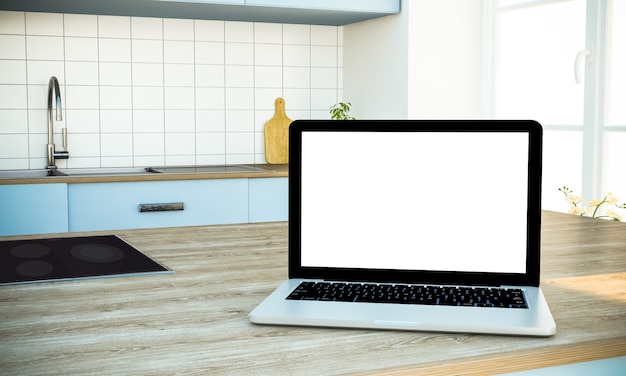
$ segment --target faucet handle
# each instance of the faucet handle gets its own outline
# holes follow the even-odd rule
[[[63,148],[66,152],[67,150],[67,144],[68,146],[67,139],[67,129],[68,128],[64,127],[62,129],[62,142]]]

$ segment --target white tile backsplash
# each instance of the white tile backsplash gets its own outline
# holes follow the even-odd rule
[[[226,132],[254,132],[254,111],[250,110],[236,110],[238,111],[227,110],[225,115],[226,123]]]
[[[166,41],[163,43],[164,49],[163,58],[165,63],[194,63],[194,41]]]
[[[194,21],[187,19],[163,19],[163,39],[166,40],[189,41],[194,41]]]
[[[132,86],[132,67],[131,63],[100,62],[99,65],[99,84],[105,86]]]
[[[195,53],[195,64],[218,64],[223,65],[225,60],[225,42],[216,42],[196,41],[194,55]]]
[[[99,62],[131,62],[131,39],[105,38],[99,38],[98,44],[99,46]]]
[[[0,60],[0,84],[21,84],[26,82],[26,60]]]
[[[0,46],[3,46],[0,49],[0,59],[26,59],[26,39],[25,35],[0,35]]]
[[[337,46],[338,30],[337,28],[330,28],[318,25],[311,25],[311,45]]]
[[[101,120],[107,115],[113,118],[123,117],[120,114],[121,110],[114,110],[110,111],[104,110],[99,111],[85,110],[65,110],[65,123],[67,128],[73,130],[78,133],[99,133]]]
[[[281,44],[256,44],[254,53],[255,61],[255,65],[268,66],[282,66],[283,58],[282,53],[283,53]]]
[[[133,109],[144,110],[160,110],[164,109],[164,87],[139,87],[135,86],[132,91],[133,101]]]
[[[131,17],[131,35],[133,39],[156,39],[158,40],[163,39],[163,19],[159,18],[137,17]]]
[[[98,62],[79,62],[67,61],[65,64],[66,71],[65,84],[70,85],[98,85],[99,81],[98,66]]]
[[[25,34],[25,16],[24,12],[4,11],[0,11],[0,34]]]
[[[283,67],[283,87],[288,88],[298,88],[307,87],[310,85],[311,75],[311,68],[307,66],[308,67],[289,67],[285,66],[287,67]]]
[[[211,88],[197,87],[195,90],[195,99],[196,103],[195,106],[196,110],[224,110],[225,106],[225,88]]]
[[[223,65],[200,65],[196,64],[194,67],[194,73],[195,85],[199,87],[225,87],[225,70]]]
[[[319,89],[318,88],[332,89],[336,88],[337,76],[337,67],[328,68],[324,68],[312,67],[311,70],[311,88]]]
[[[165,132],[173,133],[180,132],[195,132],[195,111],[191,110],[168,110],[164,112],[165,120]]]
[[[45,61],[27,60],[27,83],[31,85],[33,84],[44,85],[46,86],[42,91],[38,92],[43,98],[47,95],[47,86],[50,79],[51,76],[56,76],[59,81],[61,91],[63,91],[63,86],[65,83],[65,64],[61,61]],[[44,104],[46,99],[43,99],[42,104],[44,109],[46,108]]]
[[[240,163],[264,163],[263,125],[274,116],[274,102],[277,97],[285,98],[287,114],[292,119],[328,116],[328,109],[342,94],[342,27],[201,20],[0,11],[0,168],[44,168],[47,137],[47,87],[50,76],[57,76],[61,86],[63,121],[54,121],[55,143],[61,149],[61,127],[68,127],[70,159],[56,161],[60,167],[96,167]]]
[[[164,87],[165,99],[165,110],[179,110],[183,109],[192,110],[194,109],[195,95],[195,91],[193,87]]]
[[[282,44],[283,38],[283,24],[265,23],[254,23],[254,43],[261,43]]]
[[[281,88],[283,83],[282,71],[282,67],[260,66],[256,66],[254,72],[254,84],[255,88]]]
[[[91,61],[98,62],[98,38],[74,37],[65,37],[65,61]]]
[[[225,43],[225,58],[224,60],[226,65],[254,65],[254,45],[250,43]]]
[[[100,157],[100,135],[89,133],[75,133],[71,134],[68,134],[68,151],[70,154],[73,162],[75,158],[96,157]]]
[[[162,63],[164,60],[163,46],[163,42],[158,40],[136,40],[136,39],[132,41],[132,61],[140,63]]]
[[[65,100],[62,104],[67,109],[81,109],[98,110],[100,107],[100,103],[99,86],[76,86],[64,85],[65,89]]]
[[[254,24],[249,22],[241,22],[225,21],[225,42],[231,42],[252,43],[254,40]]]
[[[59,36],[64,36],[64,14],[55,13],[27,12],[25,13],[26,29],[26,35]]]
[[[191,87],[195,86],[194,65],[190,64],[164,64],[164,86],[186,86]]]
[[[28,111],[24,109],[7,109],[5,110],[0,110],[0,116],[2,127],[3,133],[7,134],[12,133],[19,133],[28,134]]]
[[[104,157],[115,157],[132,156],[132,134],[128,133],[114,133],[110,134],[104,133],[100,135],[101,151],[101,155]]]
[[[17,158],[28,158],[28,136],[25,134],[5,134],[0,140],[0,159]]]
[[[64,15],[63,25],[64,27],[64,34],[66,37],[70,36],[83,37],[98,37],[98,17],[95,15],[66,14],[65,14]]]
[[[165,143],[165,138],[163,133],[140,133],[134,135],[133,143],[134,147],[134,156],[158,156],[163,154],[164,147]]]
[[[61,61],[64,60],[64,41],[63,37],[51,36],[36,36],[26,35],[26,55],[28,60],[57,60]]]
[[[138,133],[159,132],[164,132],[164,110],[139,110],[135,109],[133,112],[133,131],[136,135]]]
[[[311,67],[311,50],[310,46],[298,45],[283,45],[283,65],[287,67],[299,66],[304,67]]]
[[[114,109],[115,110],[100,109],[100,131],[103,133],[132,133],[133,129],[132,118],[132,110]],[[84,129],[80,130],[84,133]]]
[[[283,27],[283,43],[287,45],[292,44],[306,45],[310,45],[311,41],[311,25],[306,25],[284,24]]]
[[[225,21],[209,20],[194,20],[194,36],[196,41],[204,41],[223,42],[225,38],[224,39],[225,25]]]
[[[247,110],[254,109],[254,88],[226,88],[225,93],[225,106],[224,106],[226,110]]]
[[[225,132],[225,110],[195,110],[195,128],[197,133],[206,132]]]
[[[18,85],[0,85],[0,102],[2,105],[2,109],[27,109],[27,95],[26,86]]]
[[[98,15],[98,36],[101,38],[127,38],[127,39],[131,37],[130,26],[130,17],[116,16]]]
[[[195,133],[187,133],[180,132],[176,133],[165,133],[165,147],[166,157],[171,156],[184,156],[195,155]]]
[[[337,52],[338,48],[335,46],[311,46],[311,67],[337,67]]]
[[[132,63],[132,83],[135,87],[140,86],[149,86],[162,87],[164,84],[164,68],[163,64],[151,63]]]
[[[242,66],[235,65],[231,66],[225,66],[225,87],[252,87],[254,83],[254,66]]]

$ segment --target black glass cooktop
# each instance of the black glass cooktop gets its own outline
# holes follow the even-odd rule
[[[172,273],[172,271],[149,258],[131,245],[115,235],[55,238],[0,241],[0,285],[78,279],[149,274],[158,273]]]

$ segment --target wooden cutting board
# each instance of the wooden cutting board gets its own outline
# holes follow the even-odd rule
[[[284,99],[279,97],[275,101],[275,116],[267,122],[264,127],[265,147],[265,154],[267,163],[272,164],[288,164],[288,128],[292,121],[285,113],[285,103]]]

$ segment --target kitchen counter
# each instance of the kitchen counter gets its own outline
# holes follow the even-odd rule
[[[243,166],[248,166],[257,167],[266,171],[217,172],[205,172],[149,173],[127,174],[95,175],[65,176],[20,177],[18,178],[6,178],[0,179],[0,185],[21,184],[39,184],[62,183],[86,183],[119,182],[154,181],[215,179],[248,178],[288,177],[288,165],[261,165],[249,164]]]
[[[626,224],[551,212],[543,212],[542,287],[557,324],[557,335],[546,338],[441,333],[335,329],[303,327],[262,326],[250,324],[246,315],[287,276],[287,222],[115,231],[122,237],[152,258],[174,270],[176,274],[6,286],[0,286],[0,368],[7,375],[87,375],[228,374],[291,375],[365,373],[447,375],[451,374],[498,373],[626,355]],[[0,240],[31,238],[38,236],[10,236]],[[110,232],[71,233],[75,236],[101,234]]]

